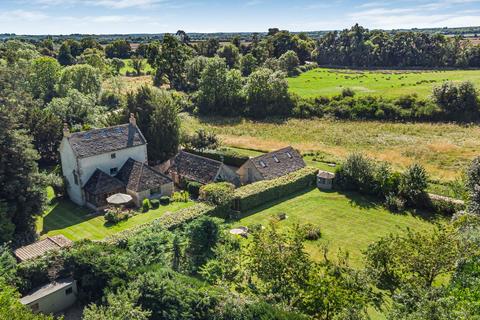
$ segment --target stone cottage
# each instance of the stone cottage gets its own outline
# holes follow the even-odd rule
[[[60,146],[60,152],[63,175],[65,179],[67,192],[71,200],[76,204],[97,209],[106,206],[106,198],[118,192],[131,194],[134,200],[138,205],[144,198],[171,194],[173,190],[173,183],[171,179],[147,165],[148,158],[147,151],[147,142],[136,124],[136,121],[132,113],[128,124],[82,132],[70,133],[68,127],[64,127],[64,136]]]
[[[245,162],[237,171],[242,184],[247,184],[263,180],[271,180],[288,174],[303,168],[307,165],[305,163],[300,153],[290,146],[285,148],[278,150],[252,158]]]
[[[166,174],[170,176],[175,183],[179,185],[186,181],[195,181],[204,184],[223,181],[232,183],[237,186],[241,183],[238,176],[233,169],[221,162],[201,156],[186,152],[182,150],[175,156],[160,166],[164,168]]]

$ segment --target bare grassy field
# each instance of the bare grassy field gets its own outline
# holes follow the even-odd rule
[[[287,121],[280,121],[258,122],[242,119],[208,118],[196,118],[186,115],[182,115],[184,128],[189,131],[201,128],[213,131],[219,135],[224,145],[228,146],[266,151],[273,150],[290,144],[303,152],[319,151],[335,159],[341,159],[350,153],[356,151],[363,152],[379,160],[387,161],[393,164],[396,169],[402,169],[412,163],[417,162],[425,166],[433,179],[447,181],[455,179],[472,158],[480,154],[480,126],[463,126],[452,124],[440,124],[418,123],[412,124],[376,122],[370,121],[339,121],[323,119],[311,120],[291,119]]]
[[[146,76],[132,77],[128,77],[124,76],[114,77],[107,79],[103,82],[103,89],[108,90],[120,90],[120,92],[124,93],[136,90],[143,85],[152,85],[153,81],[152,76],[148,75]]]

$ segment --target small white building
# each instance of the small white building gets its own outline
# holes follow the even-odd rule
[[[333,183],[335,176],[336,175],[330,172],[320,170],[317,175],[317,187],[320,189],[327,190],[331,190],[333,187]]]
[[[147,143],[136,123],[133,113],[128,124],[82,132],[70,133],[68,127],[64,127],[64,136],[60,146],[60,152],[63,175],[65,179],[67,192],[71,200],[78,205],[90,207],[96,209],[106,206],[106,198],[116,193],[132,191],[126,184],[132,185],[130,177],[140,179],[136,185],[142,186],[143,190],[137,190],[134,198],[136,203],[153,194],[170,195],[173,190],[173,184],[170,178],[148,167]],[[147,175],[143,174],[135,175],[138,171],[126,172],[128,169],[123,170],[123,180],[116,177],[126,163],[131,168],[132,163],[139,163],[135,167],[152,174]],[[141,179],[147,179],[147,182]]]
[[[61,279],[34,290],[20,300],[22,304],[30,307],[34,313],[55,314],[64,311],[73,305],[77,299],[77,288],[76,281],[70,278],[65,279]]]

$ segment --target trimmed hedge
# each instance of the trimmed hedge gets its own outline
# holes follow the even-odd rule
[[[218,150],[206,151],[201,151],[186,149],[187,152],[208,158],[215,160],[220,161],[227,165],[238,167],[242,166],[249,158],[248,156],[243,156],[233,151]]]
[[[318,169],[310,167],[307,167],[279,178],[272,180],[267,180],[254,183],[239,188],[235,190],[234,209],[240,211],[245,211],[259,206],[265,203],[273,201],[292,194],[309,188],[313,188],[316,184],[316,177]]]
[[[118,233],[109,237],[107,237],[104,241],[108,243],[118,244],[118,243],[122,242],[138,232],[156,224],[160,224],[167,229],[171,230],[176,228],[183,224],[191,221],[201,216],[206,215],[211,215],[215,214],[216,207],[209,205],[205,203],[197,203],[197,204],[187,208],[185,208],[175,212],[168,212],[151,222],[145,224],[139,225],[135,227]]]

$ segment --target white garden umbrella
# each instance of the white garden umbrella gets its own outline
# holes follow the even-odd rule
[[[114,205],[120,205],[125,204],[131,201],[132,199],[132,197],[130,195],[121,193],[117,193],[107,198],[107,202]]]

